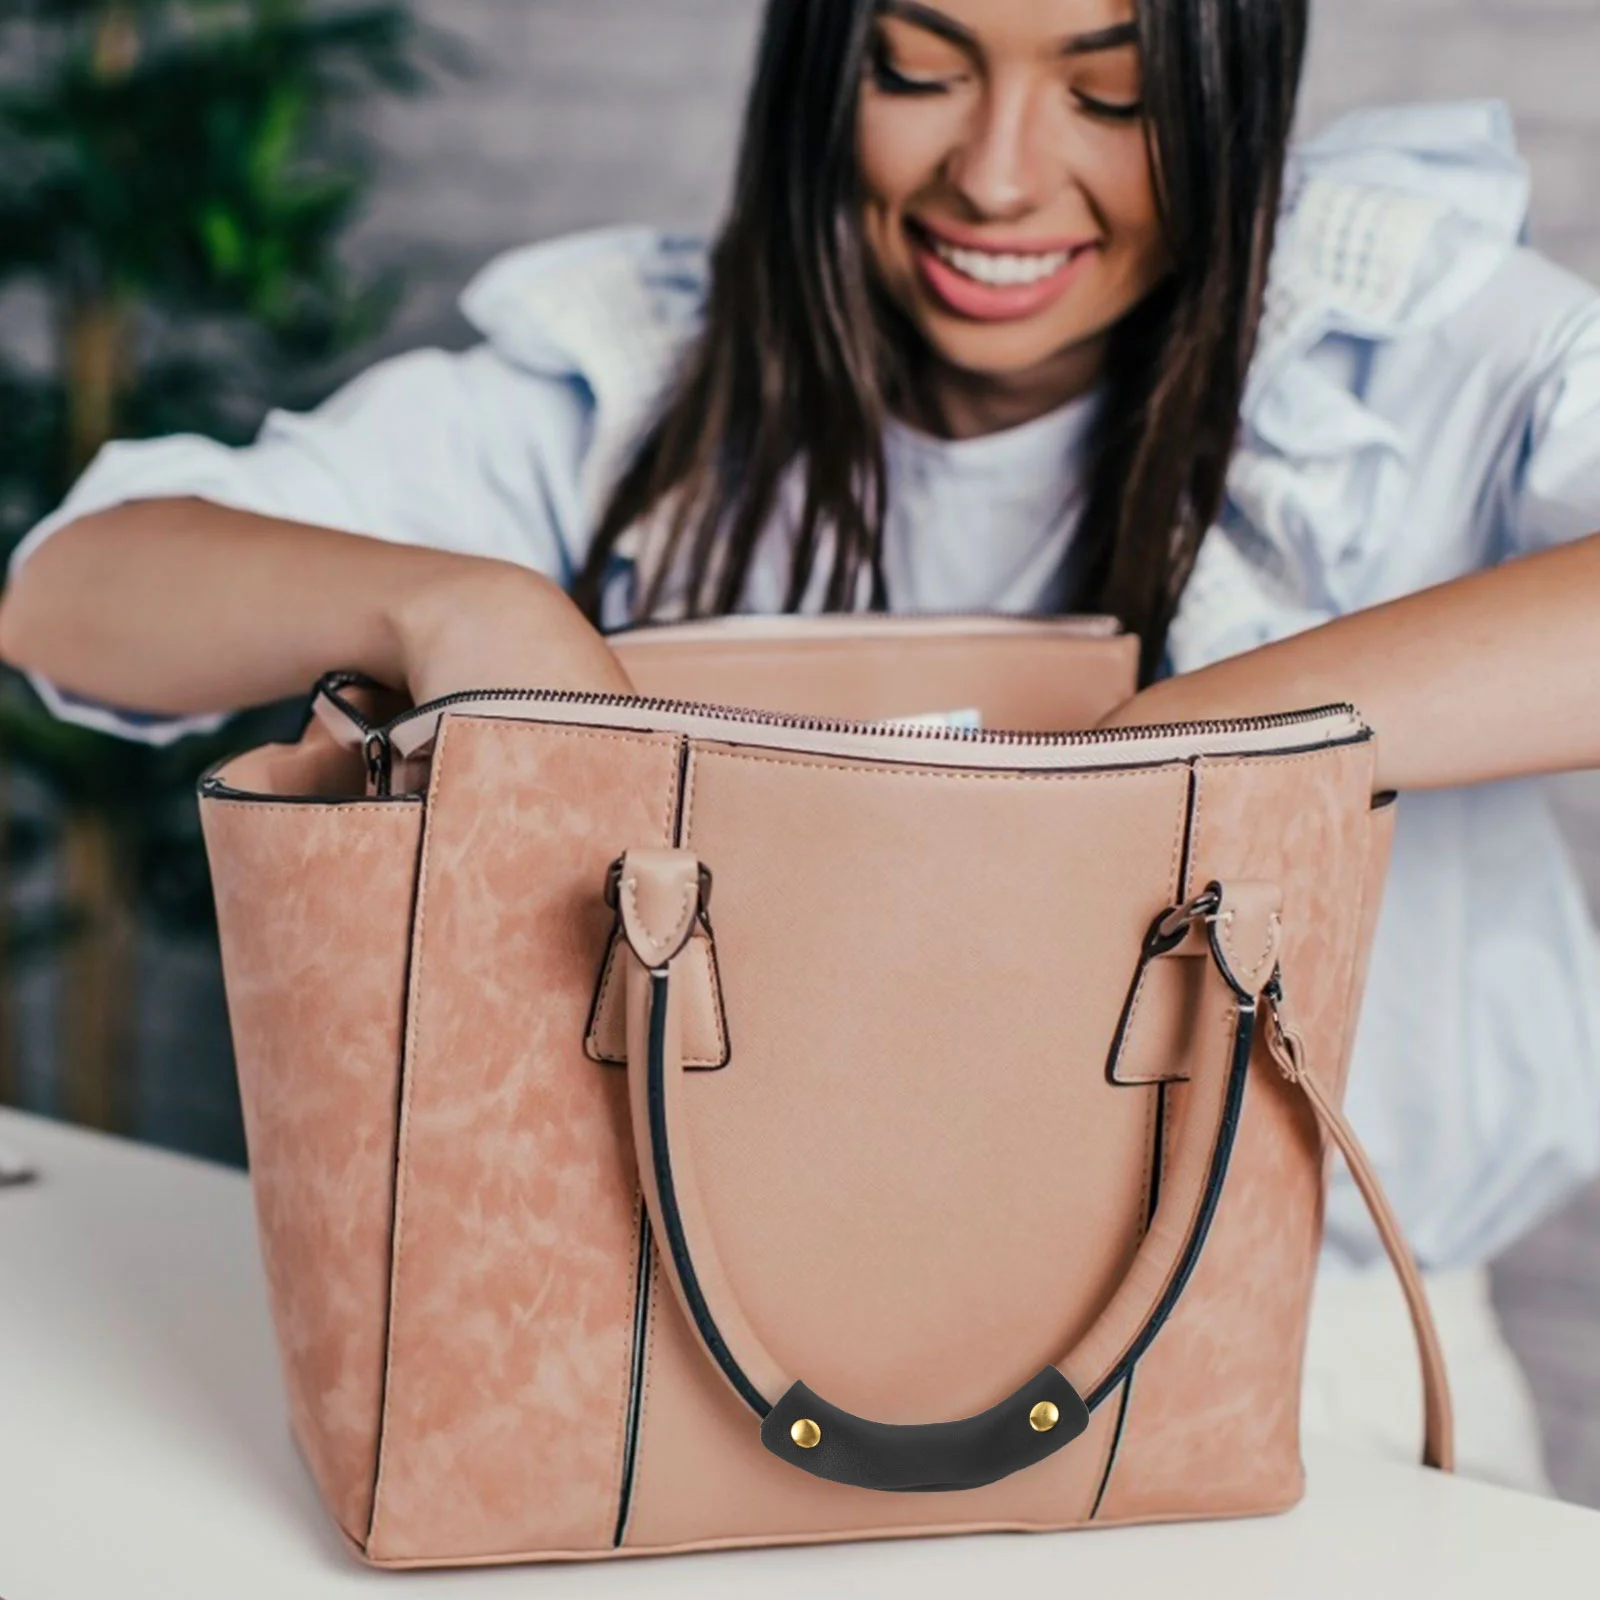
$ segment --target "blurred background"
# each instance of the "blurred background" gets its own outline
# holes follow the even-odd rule
[[[285,0],[0,0],[0,556],[47,509],[106,438],[190,430],[247,439],[269,405],[309,405],[377,354],[422,343],[467,344],[454,299],[473,269],[501,248],[582,226],[629,219],[706,230],[720,211],[761,0],[416,0],[392,5]],[[223,749],[294,731],[296,707],[251,712],[220,739],[147,752],[53,724],[13,675],[0,688],[0,1101],[229,1162],[245,1158],[192,784]],[[1579,0],[1319,0],[1302,119],[1309,132],[1349,107],[1405,100],[1492,96],[1508,101],[1534,175],[1534,241],[1554,258],[1600,283],[1600,5]],[[1600,1506],[1600,1189],[1523,1241],[1496,1269],[1496,1299],[1542,1404],[1552,1474],[1565,1494]],[[1581,776],[1554,785],[1572,845],[1600,905],[1600,780]]]

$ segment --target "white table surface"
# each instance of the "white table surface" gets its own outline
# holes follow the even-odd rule
[[[0,1138],[36,1163],[41,1176],[28,1187],[0,1190],[0,1596],[12,1600],[310,1600],[325,1596],[505,1597],[744,1596],[1058,1596],[1209,1600],[1315,1600],[1335,1596],[1467,1599],[1600,1595],[1600,1514],[1312,1445],[1308,1499],[1290,1516],[1244,1522],[1037,1536],[986,1536],[429,1574],[372,1573],[350,1557],[324,1514],[288,1437],[246,1182],[238,1173],[0,1111]]]

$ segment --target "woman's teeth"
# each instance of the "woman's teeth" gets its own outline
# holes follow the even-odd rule
[[[987,286],[1006,287],[1030,285],[1050,277],[1066,266],[1072,258],[1072,251],[1026,255],[993,253],[954,246],[931,237],[928,242],[938,258],[965,276]]]

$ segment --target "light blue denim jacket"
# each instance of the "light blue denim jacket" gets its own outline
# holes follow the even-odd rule
[[[1529,185],[1502,106],[1465,103],[1354,114],[1297,150],[1226,511],[1206,540],[1170,639],[1170,667],[1184,671],[1374,603],[1600,528],[1600,295],[1524,247]],[[487,266],[462,299],[484,342],[461,355],[425,350],[379,364],[310,416],[273,415],[255,446],[236,452],[190,437],[110,446],[17,558],[70,517],[133,498],[181,494],[404,541],[504,557],[570,579],[606,494],[699,317],[706,271],[703,241],[634,228],[583,233],[512,252]],[[1352,1067],[1348,1104],[1426,1265],[1474,1264],[1496,1251],[1600,1166],[1600,954],[1579,887],[1537,781],[1401,797],[1395,850]],[[146,719],[82,702],[38,682],[59,715],[159,742],[218,719]],[[1376,1249],[1358,1201],[1341,1173],[1330,1200],[1329,1255],[1343,1262],[1369,1260]]]

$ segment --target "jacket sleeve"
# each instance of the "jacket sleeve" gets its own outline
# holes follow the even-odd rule
[[[1351,115],[1296,152],[1257,354],[1252,365],[1224,510],[1203,544],[1170,635],[1172,670],[1188,670],[1600,527],[1600,294],[1527,245],[1529,181],[1505,108],[1491,102],[1372,110]]]
[[[1502,517],[1507,555],[1527,554],[1600,531],[1600,294],[1585,292],[1551,330],[1548,345],[1539,354],[1539,370],[1530,390],[1526,427],[1505,494]]]
[[[11,559],[12,575],[59,527],[87,514],[141,499],[194,497],[237,509],[409,544],[509,560],[569,582],[583,533],[576,492],[587,422],[585,392],[567,378],[525,370],[484,344],[459,355],[428,349],[389,359],[365,371],[317,409],[305,414],[271,413],[253,444],[237,449],[189,435],[107,445],[56,512],[23,540]],[[78,724],[156,745],[218,727],[224,715],[170,718],[86,701],[31,673],[36,690],[54,714]]]

